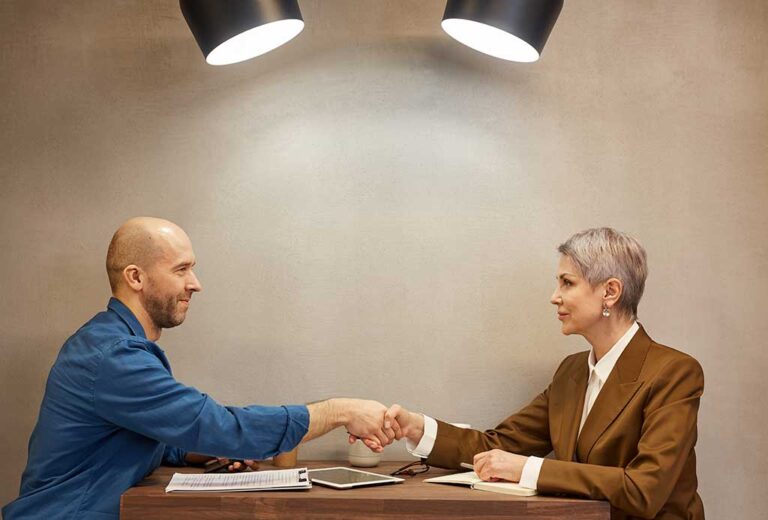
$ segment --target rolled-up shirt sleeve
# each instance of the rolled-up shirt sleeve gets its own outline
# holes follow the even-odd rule
[[[264,459],[294,448],[306,434],[309,424],[309,414],[306,406],[267,406],[255,405],[243,407],[222,406],[209,396],[191,387],[179,383],[157,356],[140,344],[120,342],[111,347],[102,358],[95,378],[93,395],[95,411],[105,420],[183,451],[238,458]]]
[[[170,446],[166,446],[163,455],[162,460],[164,464],[171,466],[186,466],[186,460],[185,462],[186,452],[183,450]]]

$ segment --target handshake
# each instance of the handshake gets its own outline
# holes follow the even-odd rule
[[[369,400],[338,398],[325,401],[317,405],[325,404],[333,410],[329,414],[337,417],[336,425],[345,426],[349,436],[349,444],[354,443],[358,438],[371,450],[378,453],[382,452],[384,447],[397,440],[406,438],[417,445],[424,433],[424,420],[423,415],[409,411],[399,405],[395,404],[388,408],[380,402]]]
[[[388,408],[377,401],[347,398],[332,398],[328,400],[307,404],[310,418],[309,428],[301,442],[306,442],[323,435],[338,427],[345,427],[349,436],[349,443],[352,444],[359,439],[372,451],[379,453],[389,444],[404,437],[418,444],[424,432],[424,416],[407,410],[396,404]],[[254,459],[246,459],[242,461],[232,460],[222,457],[213,457],[189,453],[186,457],[186,462],[192,464],[209,464],[228,465],[229,471],[240,471],[248,469],[258,469],[260,463]]]

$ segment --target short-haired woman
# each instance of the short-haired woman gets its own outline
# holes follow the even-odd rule
[[[610,502],[612,520],[639,518],[704,520],[703,504],[697,492],[695,445],[697,436],[697,413],[704,384],[703,370],[693,357],[653,341],[637,322],[637,310],[647,276],[646,253],[636,239],[608,227],[578,232],[557,248],[560,254],[556,288],[551,298],[565,335],[583,335],[592,349],[568,356],[558,367],[548,388],[525,407],[486,432],[458,428],[395,405],[387,413],[398,422],[413,454],[426,457],[428,465],[457,469],[462,462],[472,462],[481,479],[513,481],[544,494],[561,493]],[[554,458],[541,458],[554,451]]]

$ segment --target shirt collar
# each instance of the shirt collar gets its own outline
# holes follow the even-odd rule
[[[639,326],[637,322],[633,322],[631,326],[625,333],[603,357],[596,363],[595,358],[594,349],[591,350],[588,359],[588,363],[590,374],[594,371],[601,383],[605,382],[610,374],[619,358],[635,334],[639,330]]]
[[[141,324],[129,308],[122,302],[115,297],[111,297],[108,304],[108,309],[116,313],[130,329],[134,336],[137,336],[146,339],[146,334]]]

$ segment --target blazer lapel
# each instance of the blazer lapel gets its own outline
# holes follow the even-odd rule
[[[600,392],[585,422],[576,444],[576,454],[579,461],[586,462],[591,451],[598,439],[616,418],[641,386],[642,382],[638,378],[650,346],[650,339],[641,326],[617,361],[614,368]]]
[[[557,395],[553,396],[552,425],[559,425],[559,430],[553,437],[553,448],[558,459],[569,461],[573,460],[578,430],[588,378],[588,369],[585,355],[582,363],[577,363],[574,370],[566,377],[563,385],[559,386]]]

